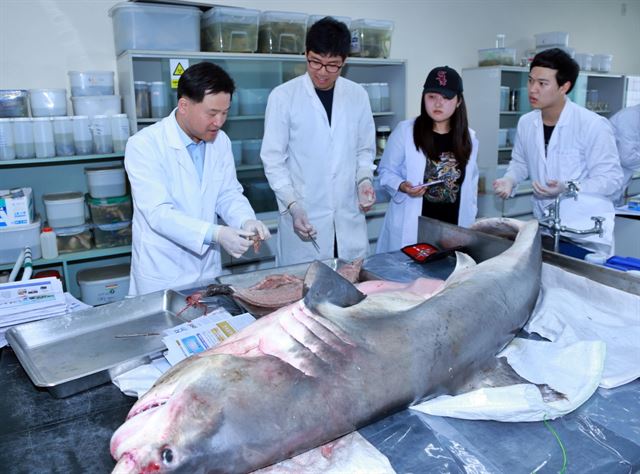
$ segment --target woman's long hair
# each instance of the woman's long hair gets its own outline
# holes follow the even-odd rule
[[[450,127],[452,135],[453,148],[453,152],[457,161],[462,168],[466,166],[471,154],[472,147],[468,124],[465,101],[462,92],[458,96],[461,102],[454,112],[450,119]],[[434,142],[433,120],[427,113],[425,106],[423,93],[421,96],[421,114],[416,118],[413,129],[413,136],[415,145],[417,150],[421,150],[425,156],[437,160]]]

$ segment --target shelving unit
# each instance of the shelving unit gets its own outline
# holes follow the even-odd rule
[[[227,71],[234,80],[237,89],[271,89],[306,72],[306,60],[304,55],[194,52],[148,51],[126,51],[117,58],[117,70],[120,94],[123,98],[124,110],[129,117],[132,133],[161,119],[137,118],[136,111],[134,81],[162,81],[168,84],[171,95],[171,104],[174,108],[177,102],[176,89],[171,87],[173,77],[171,68],[172,60],[178,60],[184,68],[203,61],[213,62]],[[357,58],[349,57],[341,75],[358,83],[372,83],[385,82],[389,84],[391,110],[373,113],[375,126],[388,125],[393,129],[405,116],[406,64],[404,60]],[[232,140],[262,139],[264,128],[264,115],[230,115],[223,128]],[[268,244],[257,256],[248,251],[247,258],[233,259],[223,253],[223,264],[234,271],[261,268],[260,265],[273,265],[274,251]],[[246,193],[254,209],[265,211],[258,213],[258,218],[270,224],[275,232],[277,212],[274,195],[266,193],[255,193],[258,197]],[[246,183],[266,182],[262,166],[242,164],[236,167],[239,180],[247,190]],[[370,240],[377,240],[376,226],[371,226]],[[235,93],[234,101],[239,100],[239,94]],[[381,217],[370,213],[372,219]]]
[[[478,200],[479,216],[494,216],[525,217],[531,214],[530,196],[532,192],[531,184],[527,181],[521,184],[515,197],[505,201],[496,197],[492,191],[492,183],[494,179],[503,175],[510,160],[512,150],[512,146],[498,147],[498,129],[516,128],[520,117],[531,110],[528,101],[527,85],[529,69],[524,67],[500,66],[467,68],[463,69],[462,74],[465,87],[465,95],[470,125],[476,132],[479,142],[478,164],[481,182]],[[607,104],[607,110],[597,112],[608,118],[624,106],[627,83],[625,76],[621,75],[590,72],[581,72],[569,97],[577,104],[591,108],[592,104],[587,104],[588,90],[598,90],[598,104]],[[518,91],[518,110],[508,111],[500,109],[500,86],[505,86]]]

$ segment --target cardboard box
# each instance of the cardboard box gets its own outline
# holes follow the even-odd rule
[[[30,224],[34,223],[34,211],[32,195],[32,189],[27,187],[25,188],[16,188],[8,190],[0,190],[0,227],[6,227]]]

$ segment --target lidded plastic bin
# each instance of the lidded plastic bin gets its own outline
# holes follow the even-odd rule
[[[329,16],[338,21],[340,21],[346,24],[347,28],[350,28],[352,22],[352,18],[345,16],[323,15],[310,15],[308,19],[307,26],[307,32],[313,24],[322,19]]]
[[[126,193],[126,186],[125,171],[122,166],[114,165],[116,166],[89,167],[85,168],[87,179],[89,192],[92,198],[106,198],[124,196]]]
[[[203,14],[201,21],[201,33],[202,47],[204,51],[223,52],[256,52],[258,45],[258,27],[260,15],[260,10],[217,6]]]
[[[303,54],[305,51],[305,44],[308,15],[301,13],[274,11],[265,11],[260,14],[258,48],[259,52],[268,53]]]
[[[33,117],[44,117],[65,116],[67,113],[67,102],[66,89],[29,89],[29,98],[31,113]]]
[[[94,234],[95,246],[97,248],[107,248],[130,245],[132,241],[132,232],[131,221],[122,222],[100,225],[95,225],[93,230]]]
[[[242,160],[243,164],[250,165],[257,165],[261,164],[260,152],[262,143],[262,139],[248,139],[242,141]]]
[[[121,99],[119,95],[99,95],[97,96],[87,96],[71,97],[74,113],[74,115],[87,116],[91,118],[97,115],[107,115],[109,116],[121,113]]]
[[[114,71],[68,71],[71,88],[71,93],[72,97],[85,96],[114,95]]]
[[[534,34],[536,47],[547,46],[559,46],[568,47],[569,41],[569,33],[567,32],[555,31],[557,32],[550,32],[540,33]]]
[[[611,67],[612,63],[613,55],[607,54],[594,54],[592,62],[592,70],[600,72],[604,72],[607,73],[611,71]]]
[[[109,11],[109,15],[112,19],[116,54],[118,55],[127,50],[143,50],[200,51],[200,23],[201,11],[196,7],[123,2],[115,5]]]
[[[238,89],[237,93],[239,104],[239,111],[240,115],[262,115],[265,113],[269,94],[271,90],[267,88],[261,88],[259,89]]]
[[[0,264],[14,263],[25,246],[29,246],[31,250],[33,260],[41,258],[40,230],[41,224],[40,219],[37,215],[33,223],[6,227],[0,227]]]
[[[102,225],[131,221],[132,217],[132,201],[130,196],[123,196],[119,197],[105,198],[102,199],[88,198],[88,203],[93,224]]]
[[[52,193],[43,195],[48,225],[56,229],[56,234],[58,228],[63,227],[79,226],[85,224],[85,206],[84,195],[80,192],[64,192],[62,193]]]
[[[130,268],[130,264],[120,264],[94,268],[88,268],[78,271],[76,276],[81,294],[81,300],[87,304],[94,305],[99,305],[122,300],[128,294]]]
[[[60,254],[74,252],[89,250],[93,248],[91,228],[90,224],[84,224],[76,226],[64,227],[54,227],[58,251]]]
[[[4,90],[0,90],[0,117],[6,118],[21,117],[29,117],[28,98],[28,90],[16,90],[6,89]]]
[[[487,48],[478,50],[478,66],[487,66],[506,65],[513,66],[516,62],[516,48]]]
[[[390,53],[392,33],[394,26],[394,22],[389,20],[358,19],[351,22],[351,48],[350,55],[359,57],[388,58]]]

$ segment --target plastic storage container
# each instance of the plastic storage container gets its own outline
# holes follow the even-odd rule
[[[204,51],[223,52],[256,52],[258,45],[258,27],[260,15],[260,11],[251,9],[217,6],[203,14],[201,21],[201,29],[202,47]]]
[[[66,117],[54,117],[52,121],[54,136],[56,155],[59,156],[71,156],[75,154],[75,149],[73,131],[73,122],[71,117],[64,116]]]
[[[43,259],[52,259],[58,257],[59,253],[58,251],[55,231],[50,227],[44,227],[40,235],[40,240],[42,256]]]
[[[305,43],[308,15],[301,13],[274,11],[265,11],[260,14],[259,29],[258,50],[262,53],[270,53],[303,54],[305,51]]]
[[[251,139],[247,140],[242,140],[242,163],[248,165],[257,165],[261,164],[260,152],[262,141],[261,139]]]
[[[14,143],[16,158],[21,159],[27,159],[35,157],[35,149],[33,131],[33,122],[31,118],[13,118],[13,123]]]
[[[581,70],[585,71],[589,71],[592,69],[592,65],[593,55],[589,53],[576,53],[574,58],[578,64]]]
[[[95,245],[96,248],[107,248],[130,245],[132,241],[132,234],[131,221],[100,225],[95,225],[93,230]]]
[[[150,118],[150,108],[149,85],[146,81],[134,81],[134,89],[136,109],[136,118]]]
[[[351,48],[350,55],[360,57],[386,58],[390,56],[391,40],[394,25],[393,21],[386,20],[356,19],[351,24]]]
[[[73,136],[76,154],[79,155],[87,155],[93,153],[93,141],[88,116],[72,116],[73,132]]]
[[[123,166],[89,167],[85,168],[87,179],[89,192],[92,198],[107,198],[124,196],[126,193],[126,186],[125,171]]]
[[[13,123],[12,119],[6,118],[0,118],[0,161],[12,160],[16,158],[14,140]]]
[[[82,225],[67,227],[53,227],[56,234],[57,247],[60,254],[74,252],[89,250],[93,248],[92,240],[91,227],[89,224],[82,224]]]
[[[127,50],[135,50],[200,51],[200,23],[201,11],[195,7],[123,2],[117,4],[109,10],[109,14],[112,18],[116,54],[118,55]]]
[[[234,162],[236,167],[240,165],[242,161],[242,141],[240,140],[233,140],[231,141],[232,153],[234,158]]]
[[[569,32],[564,32],[559,31],[555,32],[550,32],[534,34],[536,47],[547,46],[559,46],[568,47],[569,41]]]
[[[0,227],[0,264],[14,263],[25,246],[30,247],[32,254],[32,259],[35,260],[41,258],[40,232],[40,220],[37,216],[33,223],[7,227]]]
[[[322,19],[328,16],[330,16],[334,19],[342,22],[346,24],[347,28],[350,28],[352,22],[352,18],[345,16],[323,15],[310,15],[308,19],[307,26],[307,32],[313,24]]]
[[[262,88],[260,89],[238,89],[239,109],[240,115],[263,115],[265,112],[270,89]]]
[[[130,125],[126,114],[116,114],[111,117],[111,125],[113,148],[114,153],[120,153],[125,151],[126,144],[130,135]]]
[[[594,54],[592,62],[592,70],[600,72],[604,72],[607,73],[611,71],[611,68],[613,56],[609,54]]]
[[[263,180],[247,180],[242,182],[245,195],[250,202],[251,206],[256,213],[263,212],[269,212],[277,210],[277,204],[275,196],[267,181]]]
[[[28,100],[28,92],[25,90],[0,90],[0,117],[10,118],[13,117],[29,117]]]
[[[114,71],[68,71],[70,81],[72,97],[87,96],[114,95]]]
[[[484,66],[507,65],[511,66],[515,64],[516,60],[516,48],[487,48],[487,49],[478,49],[479,66]]]
[[[132,217],[132,201],[130,196],[115,197],[100,199],[88,198],[88,203],[90,210],[92,222],[97,225],[103,225],[115,223],[121,223],[125,221],[131,221]]]
[[[169,101],[169,89],[167,83],[163,81],[156,81],[149,83],[149,98],[151,114],[151,118],[165,118],[171,111],[171,107]]]
[[[104,95],[102,96],[89,96],[71,97],[74,113],[74,115],[84,115],[90,117],[90,118],[96,115],[113,115],[121,113],[121,100],[119,95]]]
[[[122,300],[127,295],[129,287],[129,282],[130,264],[121,264],[95,268],[89,268],[78,271],[76,276],[81,293],[81,300],[87,304],[94,305],[99,305]]]
[[[67,104],[66,89],[29,89],[29,99],[32,117],[42,117],[65,116],[67,113]]]
[[[92,133],[94,149],[96,154],[108,154],[113,153],[113,141],[112,134],[111,117],[107,115],[95,115],[91,121],[90,129]]]
[[[57,229],[57,228],[83,225],[85,222],[85,203],[83,194],[79,192],[66,192],[64,193],[53,193],[43,195],[48,225]]]
[[[33,118],[33,139],[36,158],[48,158],[56,156],[55,142],[52,122],[50,118],[46,117]]]

